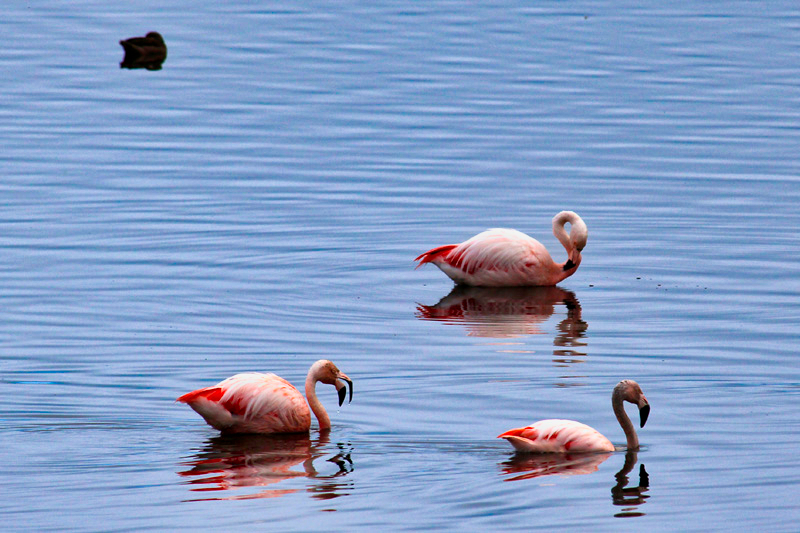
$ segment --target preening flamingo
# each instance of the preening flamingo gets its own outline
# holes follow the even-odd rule
[[[610,452],[615,450],[614,445],[605,437],[593,428],[576,421],[555,419],[549,419],[537,422],[529,426],[510,430],[498,436],[509,441],[516,450],[522,452],[553,453]],[[615,386],[612,395],[612,405],[615,414],[626,435],[628,450],[637,450],[640,444],[633,425],[624,408],[623,401],[636,404],[639,408],[640,418],[640,427],[644,427],[651,407],[637,382],[630,380],[623,380]]]
[[[458,284],[501,287],[514,286],[551,286],[572,275],[581,263],[581,252],[587,242],[588,230],[582,219],[573,211],[562,211],[553,218],[553,233],[566,249],[568,256],[567,262],[558,264],[553,261],[547,250],[540,242],[517,230],[498,228],[487,230],[459,244],[444,245],[425,252],[416,258],[418,268],[426,263],[433,263]],[[568,222],[571,226],[569,235],[564,227]]]
[[[298,390],[287,381],[272,373],[245,373],[237,374],[213,386],[196,390],[180,396],[176,401],[186,403],[204,418],[209,425],[225,433],[286,433],[305,432],[310,429],[310,417],[309,406],[318,420],[320,429],[330,428],[330,418],[316,395],[315,386],[318,381],[335,386],[338,392],[340,407],[344,401],[347,391],[343,381],[348,383],[351,402],[353,390],[352,381],[329,360],[319,360],[311,366],[305,382],[305,391],[308,404]]]

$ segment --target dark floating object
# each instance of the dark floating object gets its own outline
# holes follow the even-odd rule
[[[125,56],[123,60],[120,64],[120,68],[126,68],[131,69],[144,68],[148,70],[160,70],[163,63],[167,56],[167,48],[162,36],[157,32],[149,32],[145,37],[135,37],[120,41],[120,45],[124,48]]]

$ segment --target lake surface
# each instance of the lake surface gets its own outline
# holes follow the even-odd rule
[[[12,2],[0,22],[7,44],[0,53],[0,316],[2,513],[7,531],[336,531],[514,530],[669,531],[795,531],[800,517],[800,367],[797,356],[800,315],[800,11],[794,2],[753,3],[507,2],[473,5],[456,2],[136,2]],[[330,358],[355,381],[354,400],[338,409],[332,387],[317,387],[333,421],[332,431],[292,437],[221,437],[175,397],[242,371],[273,371],[299,386],[313,360]],[[459,242],[488,227],[513,227],[540,239],[560,262],[566,255],[550,232],[552,216],[565,208],[580,213],[590,230],[580,269],[554,289],[458,290],[433,266],[414,269],[413,257],[437,245]],[[621,447],[626,441],[610,410],[610,390],[623,377],[638,380],[653,407],[637,453],[565,458],[515,456],[498,433],[544,418],[570,418],[592,425]],[[170,51],[160,71],[120,69],[120,39],[159,30]]]

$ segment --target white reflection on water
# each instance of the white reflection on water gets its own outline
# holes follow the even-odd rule
[[[553,345],[554,362],[560,365],[585,361],[585,335],[588,325],[582,318],[582,308],[574,292],[556,286],[548,287],[515,287],[497,288],[456,285],[451,292],[434,305],[417,304],[416,318],[454,324],[462,324],[470,337],[510,339],[533,335],[543,335],[548,333],[542,330],[542,325],[555,314],[558,305],[566,306],[566,317],[557,324]]]
[[[601,464],[611,457],[611,453],[591,454],[544,454],[516,453],[509,460],[499,463],[501,474],[516,474],[503,481],[519,481],[555,475],[565,476],[590,474],[596,472]],[[612,505],[624,507],[620,512],[614,514],[615,517],[626,518],[646,515],[639,509],[649,497],[649,476],[643,463],[639,467],[638,484],[630,486],[629,475],[638,461],[637,451],[626,451],[623,468],[615,474],[615,484],[611,487]]]
[[[254,487],[266,487],[287,480],[304,477],[317,480],[306,489],[316,499],[325,500],[347,495],[352,487],[352,483],[342,479],[354,470],[349,444],[337,443],[338,452],[331,455],[329,447],[329,431],[321,431],[318,439],[312,441],[307,434],[293,435],[244,435],[220,436],[209,439],[202,450],[197,452],[191,460],[181,463],[189,469],[177,471],[179,475],[186,477],[194,492],[237,490]],[[297,492],[302,489],[282,489],[271,488],[252,493],[221,497],[197,498],[189,501],[273,498]],[[321,474],[317,468],[323,469],[320,459],[332,464],[333,473]]]

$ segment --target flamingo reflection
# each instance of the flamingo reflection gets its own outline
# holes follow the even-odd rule
[[[565,476],[590,474],[598,470],[600,465],[613,455],[609,453],[591,454],[539,454],[517,453],[510,459],[499,464],[502,474],[517,474],[503,481],[517,481],[555,475]],[[637,463],[637,451],[628,451],[625,455],[625,461],[621,470],[615,474],[615,484],[611,489],[612,501],[613,505],[625,507],[620,513],[616,513],[614,517],[634,517],[645,515],[638,509],[650,497],[647,493],[649,489],[649,477],[644,465],[640,465],[638,485],[629,487],[629,475]]]
[[[553,340],[555,362],[562,364],[581,362],[586,353],[579,350],[587,344],[582,340],[589,325],[581,317],[582,311],[580,303],[573,292],[556,286],[544,287],[514,287],[498,288],[457,285],[449,294],[432,306],[418,304],[416,316],[422,320],[438,321],[450,324],[463,324],[469,336],[475,337],[508,339],[531,335],[546,334],[540,328],[556,311],[556,306],[562,305],[566,306],[566,316],[556,327],[558,333]]]
[[[638,510],[638,506],[643,505],[650,496],[645,493],[649,490],[649,474],[646,472],[644,463],[639,466],[639,480],[638,485],[630,487],[627,486],[629,482],[628,474],[632,471],[637,461],[637,455],[636,451],[630,451],[626,453],[625,463],[622,469],[615,475],[617,483],[611,490],[613,504],[617,506],[623,506],[622,512],[615,514],[614,517],[629,517],[642,516],[645,514]]]
[[[330,499],[345,495],[352,484],[343,480],[353,469],[351,450],[347,444],[337,444],[338,451],[331,453],[329,446],[329,431],[321,431],[318,440],[312,441],[307,434],[275,435],[225,435],[212,438],[189,460],[182,464],[188,468],[177,473],[187,478],[193,492],[215,492],[266,487],[286,480],[303,477],[316,480],[306,489],[315,499]],[[283,489],[269,488],[253,493],[194,499],[190,501],[271,498],[297,492],[304,489]]]
[[[546,454],[516,453],[511,459],[500,464],[504,474],[519,474],[504,481],[516,481],[554,475],[560,475],[564,476],[589,474],[597,471],[599,466],[611,456],[607,453],[557,454],[552,453]]]

